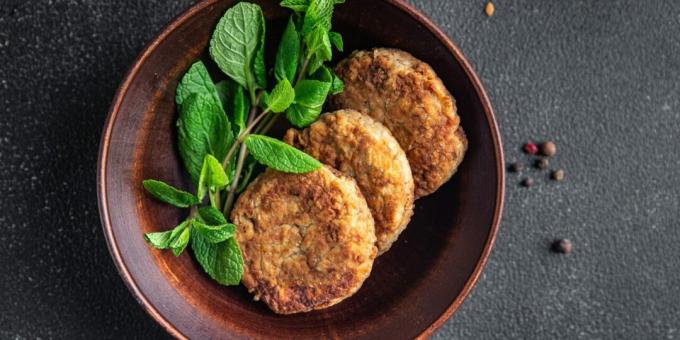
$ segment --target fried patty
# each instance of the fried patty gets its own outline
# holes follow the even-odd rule
[[[244,256],[244,273],[242,282],[257,300],[261,299],[277,314],[290,314],[324,308],[335,304],[355,293],[369,275],[376,255],[374,223],[366,202],[354,180],[324,165],[320,170],[305,174],[286,174],[269,169],[255,180],[239,198],[231,214],[231,218],[238,230],[236,237]]]
[[[403,150],[386,127],[368,116],[353,110],[341,110],[322,115],[317,121],[303,131],[289,129],[285,136],[284,141],[302,150],[324,163],[355,179],[368,204],[375,222],[378,253],[381,254],[387,251],[407,225],[413,213],[414,183],[409,164]]]
[[[357,51],[337,65],[335,71],[345,84],[345,91],[333,97],[330,102],[334,109],[353,109],[369,115],[383,124],[390,130],[405,152],[410,163],[415,183],[415,194],[417,198],[430,194],[451,178],[462,160],[467,147],[467,140],[461,127],[453,98],[430,66],[401,50],[382,48],[378,48],[368,51]]]

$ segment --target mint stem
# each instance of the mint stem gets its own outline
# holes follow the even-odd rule
[[[232,146],[227,155],[223,163],[223,167],[226,168],[237,147],[242,144],[245,139],[255,127],[269,112],[267,109],[256,117],[252,122],[249,120],[248,125],[245,130],[240,133],[239,136]],[[254,113],[251,109],[251,113],[250,115],[252,121],[252,116]],[[235,177],[237,180],[238,178],[236,175]],[[238,171],[236,174],[238,175]]]
[[[248,152],[245,143],[242,143],[237,163],[234,180],[232,182],[225,204],[223,212],[225,216],[229,213],[234,201],[235,197],[236,190],[238,186],[240,178],[240,174],[243,168],[244,162]]]
[[[312,55],[309,55],[305,60],[301,68],[297,78],[295,84],[296,85],[303,79],[308,67],[311,60]]]
[[[248,125],[246,129],[240,133],[238,138],[234,143],[233,150],[235,150],[235,146],[240,144],[240,149],[235,171],[234,177],[229,188],[229,192],[227,196],[223,210],[224,215],[227,216],[233,204],[237,188],[240,181],[240,177],[246,157],[248,153],[246,146],[243,142],[245,139],[255,127],[269,112],[269,110],[265,110],[256,117],[255,116],[261,95],[261,92],[257,97],[254,105],[249,114],[248,121]],[[233,155],[233,151],[230,150],[227,160]]]
[[[244,131],[240,132],[237,138],[229,150],[224,160],[222,166],[226,169],[230,161],[233,156],[239,145],[245,137],[243,137],[248,130],[253,128],[248,126]],[[262,92],[259,92],[252,103],[251,109],[248,115],[248,125],[251,125],[252,120],[256,113],[258,109],[259,102],[261,98]]]
[[[237,139],[238,143],[242,143],[245,139],[260,121],[270,112],[269,110],[265,110],[256,117],[247,127],[240,136],[238,140]]]
[[[268,115],[262,119],[262,120],[258,125],[253,132],[255,134],[261,134],[261,131],[263,131],[263,127],[267,125],[276,114],[270,114],[272,115]]]
[[[255,133],[258,134],[262,135],[267,133],[273,126],[281,114],[280,113],[276,113],[276,114],[271,115],[267,122],[263,122],[258,128]]]

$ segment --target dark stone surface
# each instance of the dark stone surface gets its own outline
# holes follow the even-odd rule
[[[507,161],[531,161],[518,150],[526,139],[553,139],[559,149],[550,166],[565,168],[565,182],[548,182],[548,174],[528,167],[520,174],[508,174],[505,216],[493,254],[475,291],[436,337],[461,339],[552,338],[644,338],[667,339],[680,338],[680,164],[680,2],[672,0],[644,1],[499,1],[491,19],[483,14],[484,1],[412,0],[415,5],[433,18],[464,52],[484,82],[495,108],[503,137]],[[191,0],[169,1],[4,0],[0,5],[0,249],[0,338],[163,338],[167,335],[141,310],[120,279],[109,256],[98,220],[95,184],[95,165],[101,128],[115,90],[137,53],[169,20],[189,5]],[[564,237],[573,240],[574,253],[562,256],[549,251],[552,240]],[[536,185],[528,189],[518,186],[524,176],[534,177]]]

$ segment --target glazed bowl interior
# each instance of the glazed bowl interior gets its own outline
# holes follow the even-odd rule
[[[160,179],[192,191],[182,168],[176,148],[174,95],[177,83],[190,64],[199,59],[209,62],[206,53],[208,41],[219,18],[235,1],[205,1],[193,7],[173,22],[139,57],[116,96],[102,140],[99,169],[99,200],[102,220],[110,249],[121,275],[144,308],[174,336],[194,338],[259,337],[317,338],[322,337],[373,338],[403,338],[429,334],[443,323],[458,307],[476,280],[490,250],[499,223],[503,194],[503,162],[500,142],[490,106],[478,80],[456,48],[425,19],[401,2],[351,0],[337,8],[333,27],[345,38],[345,56],[353,50],[375,47],[392,47],[406,50],[433,67],[455,98],[463,126],[469,139],[469,149],[457,174],[437,192],[417,201],[413,220],[390,251],[376,260],[371,275],[356,295],[328,309],[293,315],[275,315],[261,302],[255,302],[244,287],[223,287],[211,280],[202,270],[189,251],[179,257],[150,248],[142,238],[143,233],[170,229],[185,217],[186,212],[155,201],[143,192],[141,181],[149,178]],[[278,1],[259,1],[267,20],[268,65],[272,66],[272,58],[289,12],[278,7]],[[223,77],[213,68],[215,78]]]

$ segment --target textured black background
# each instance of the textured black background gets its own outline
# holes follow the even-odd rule
[[[581,1],[497,0],[495,16],[488,18],[483,14],[483,0],[412,0],[413,4],[429,15],[459,45],[481,77],[492,100],[501,129],[507,161],[528,161],[518,148],[528,138],[556,140],[559,151],[552,165],[566,169],[566,182],[548,183],[546,174],[533,170],[508,177],[505,215],[493,254],[477,287],[454,317],[435,337],[467,339],[545,338],[680,339],[680,119],[680,1],[671,0]],[[114,91],[137,54],[169,20],[189,6],[191,1],[141,0],[110,1],[104,0],[1,0],[0,5],[0,268],[0,338],[161,338],[167,335],[142,311],[119,278],[108,253],[100,226],[96,202],[95,166],[101,129]],[[566,256],[549,252],[551,239],[564,236],[574,240],[574,253]],[[517,182],[527,174],[538,181],[533,189],[520,188]]]

